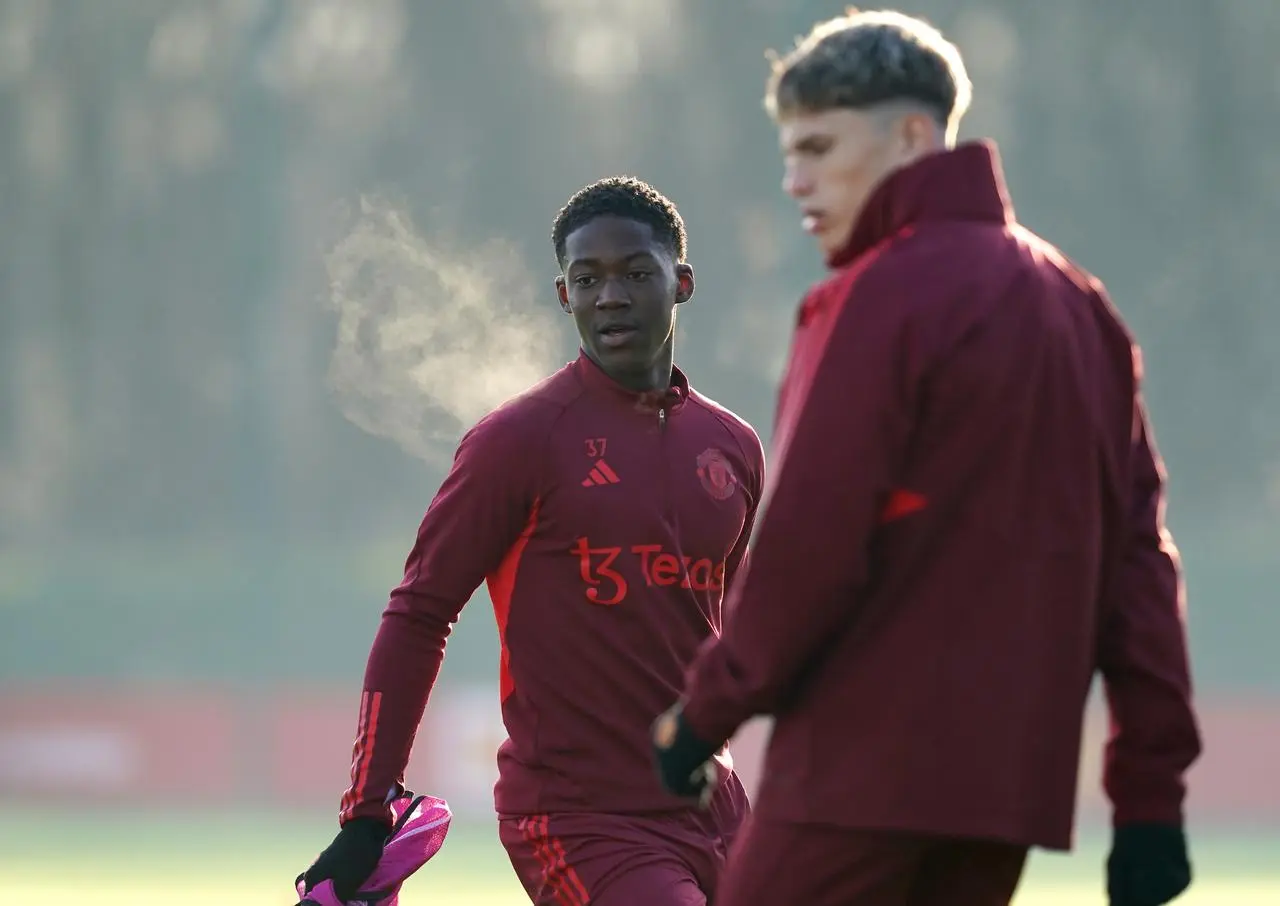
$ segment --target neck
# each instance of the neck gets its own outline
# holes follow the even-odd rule
[[[602,364],[588,351],[587,353],[608,377],[627,389],[640,393],[665,391],[671,386],[674,358],[673,348],[668,344],[647,367],[636,369],[612,369]]]

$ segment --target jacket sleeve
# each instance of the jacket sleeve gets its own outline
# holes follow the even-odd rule
[[[845,300],[846,287],[835,297],[829,338],[813,366],[794,354],[782,414],[776,429],[769,483],[749,562],[727,597],[725,629],[719,639],[709,639],[687,675],[683,714],[691,731],[708,744],[720,745],[753,715],[773,713],[788,695],[804,669],[843,625],[854,619],[869,567],[869,542],[900,465],[912,422],[915,390],[910,372],[907,306],[896,296],[901,280],[874,279],[869,271],[859,282],[858,297],[875,301],[861,306]]]
[[[493,573],[524,528],[534,505],[533,471],[528,454],[512,431],[511,419],[499,413],[483,420],[461,440],[450,471],[425,514],[405,566],[403,579],[390,595],[367,662],[351,765],[351,785],[341,799],[339,823],[360,815],[390,820],[388,801],[403,789],[403,776],[424,708],[443,661],[446,639],[463,606],[489,574]]]
[[[1099,665],[1109,710],[1111,727],[1104,758],[1104,787],[1113,805],[1113,820],[1118,825],[1139,822],[1181,823],[1186,771],[1200,753],[1201,741],[1191,701],[1191,685],[1185,623],[1185,598],[1178,553],[1164,522],[1165,471],[1153,441],[1148,420],[1139,399],[1135,405],[1135,424],[1131,466],[1132,490],[1127,531],[1120,532],[1116,572],[1104,593],[1099,651]]]

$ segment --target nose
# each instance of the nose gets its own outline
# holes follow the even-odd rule
[[[609,310],[628,307],[632,303],[621,280],[610,277],[603,280],[596,302],[596,308]]]
[[[793,164],[788,164],[785,169],[782,184],[783,191],[795,200],[811,195],[813,189],[812,182],[802,168]]]

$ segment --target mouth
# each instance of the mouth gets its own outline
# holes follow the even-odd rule
[[[802,210],[802,219],[801,224],[804,231],[812,235],[816,234],[822,230],[824,222],[824,215],[821,211],[815,210]]]
[[[610,348],[618,348],[626,345],[640,332],[636,326],[628,324],[610,324],[599,328],[597,332],[603,344]]]

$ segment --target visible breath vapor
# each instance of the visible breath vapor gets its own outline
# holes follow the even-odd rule
[[[494,239],[472,248],[459,248],[443,238],[422,235],[403,211],[383,200],[363,198],[353,227],[326,256],[331,304],[338,317],[336,342],[329,368],[329,380],[344,416],[365,431],[394,441],[408,453],[431,461],[449,455],[462,430],[489,411],[548,374],[554,365],[557,343],[549,311],[539,313],[531,275],[512,244]]]

